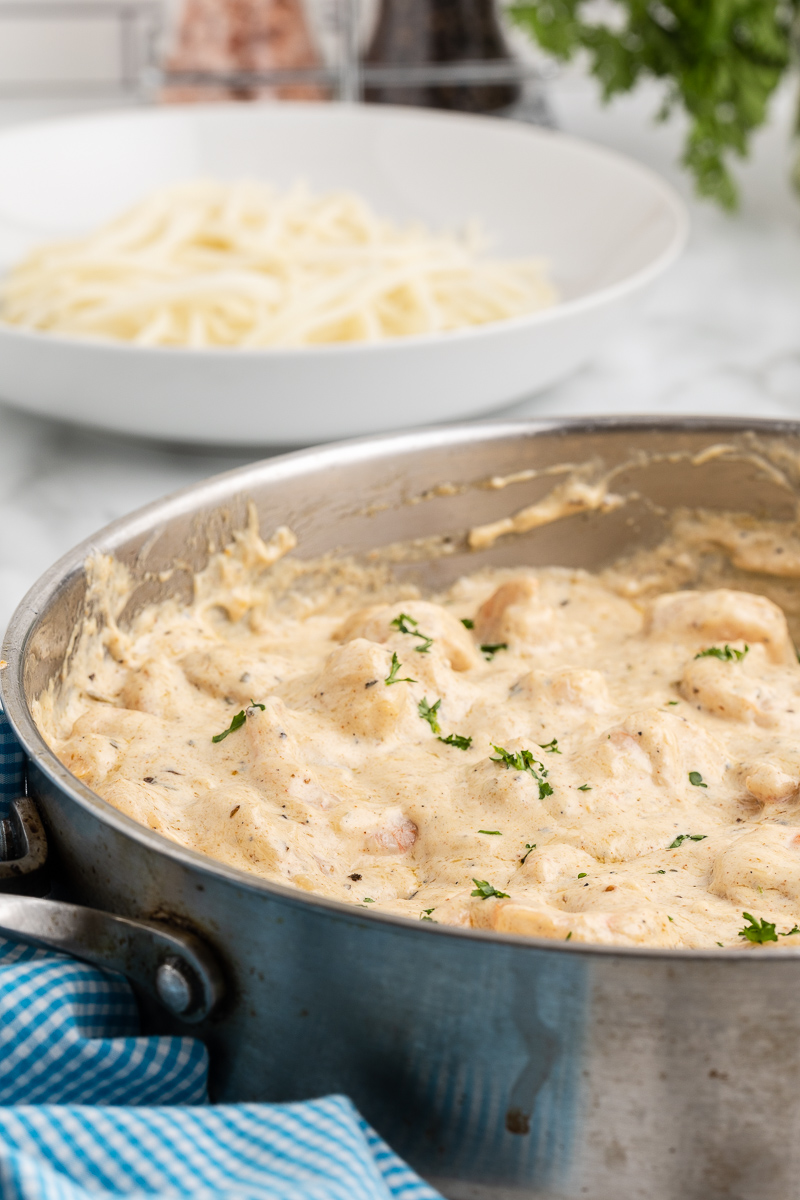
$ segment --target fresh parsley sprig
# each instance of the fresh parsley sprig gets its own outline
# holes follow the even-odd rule
[[[473,883],[476,885],[475,889],[471,892],[471,896],[485,899],[494,897],[497,898],[509,898],[509,894],[496,889],[488,881],[484,880],[473,879]]]
[[[399,677],[398,673],[402,666],[396,653],[392,654],[390,673],[383,681],[388,686],[400,682],[409,682],[413,683],[417,681],[408,677]]]
[[[749,650],[749,646],[745,644],[744,650],[740,651],[727,644],[722,648],[714,646],[705,649],[695,655],[695,659],[709,657],[713,657],[722,661],[739,661],[743,660]]]
[[[688,774],[690,784],[697,787],[707,788],[709,786],[704,781],[701,773],[694,771],[690,771]]]
[[[527,858],[533,850],[537,848],[535,844],[530,844],[526,843],[525,846],[526,853],[522,857],[520,861],[523,865]]]
[[[445,737],[439,737],[438,740],[445,744],[450,745],[465,751],[469,749],[472,743],[472,737],[467,737],[456,734],[450,734]]]
[[[499,746],[492,744],[498,756],[491,756],[491,761],[502,763],[506,768],[529,773],[538,784],[540,800],[554,793],[552,787],[546,780],[548,772],[543,763],[535,758],[530,750],[524,749],[516,753],[512,753]]]
[[[433,733],[436,734],[441,734],[441,728],[438,722],[437,714],[441,704],[441,699],[437,700],[432,706],[428,703],[425,697],[418,703],[418,714],[423,720],[427,721]]]
[[[675,849],[680,847],[684,841],[689,840],[696,841],[705,840],[708,835],[682,834],[677,836],[674,840],[668,847],[669,850]]]
[[[599,80],[604,100],[631,91],[642,78],[653,77],[665,81],[665,98],[657,117],[664,121],[675,108],[682,108],[689,120],[682,161],[693,175],[698,193],[731,210],[737,206],[738,193],[728,165],[732,155],[746,156],[751,135],[766,119],[770,98],[792,63],[792,27],[798,13],[798,0],[740,0],[734,3],[699,3],[694,0],[622,0],[605,7],[596,0],[518,0],[510,10],[514,20],[538,41],[542,48],[564,62],[582,52],[588,55],[592,73]]]
[[[550,740],[552,741],[545,744],[538,744],[540,748],[550,753],[562,754],[558,747],[558,743],[555,737]]]
[[[487,643],[480,645],[480,649],[487,661],[491,661],[499,651],[508,649],[508,643]]]
[[[251,699],[250,706],[234,715],[228,728],[211,738],[213,743],[218,743],[222,741],[231,733],[235,732],[244,725],[248,716],[253,716],[256,710],[265,711],[265,704],[257,703]]]
[[[800,932],[800,927],[796,924],[791,930],[776,933],[776,924],[769,922],[764,919],[757,919],[747,912],[741,913],[747,923],[743,929],[738,932],[738,936],[744,938],[753,944],[764,944],[768,942],[777,942],[779,937],[788,937]]]
[[[434,639],[419,631],[418,626],[418,622],[407,614],[401,612],[397,617],[390,622],[391,626],[400,632],[421,640],[423,645],[413,647],[417,652],[426,653],[429,651]]]

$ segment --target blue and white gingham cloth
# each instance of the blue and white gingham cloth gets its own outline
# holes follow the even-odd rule
[[[424,1183],[372,1130],[345,1096],[284,1105],[249,1104],[212,1106],[207,1103],[208,1052],[197,1039],[176,1036],[140,1037],[136,1002],[125,979],[65,957],[0,939],[0,1200],[109,1200],[113,1197],[208,1200],[441,1200],[437,1192]],[[0,710],[0,745],[12,734]],[[19,783],[10,783],[0,797],[20,794]],[[14,749],[1,751],[16,771]]]

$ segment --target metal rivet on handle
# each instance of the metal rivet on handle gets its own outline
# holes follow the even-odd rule
[[[193,1004],[194,997],[192,984],[184,965],[177,960],[173,959],[161,963],[157,969],[155,983],[157,995],[166,1008],[178,1017],[189,1011]]]

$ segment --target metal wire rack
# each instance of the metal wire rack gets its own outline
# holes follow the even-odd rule
[[[506,84],[515,83],[538,85],[512,115],[543,124],[551,123],[540,87],[545,78],[540,66],[524,61],[466,61],[375,66],[361,62],[359,39],[360,0],[338,0],[338,48],[335,62],[318,68],[245,72],[169,71],[161,63],[166,13],[161,0],[0,0],[0,29],[4,21],[68,21],[74,19],[116,22],[119,67],[115,81],[37,80],[33,82],[0,81],[0,98],[31,97],[123,97],[150,104],[169,87],[225,88],[238,91],[306,84],[326,88],[333,98],[349,102],[360,102],[369,86]]]

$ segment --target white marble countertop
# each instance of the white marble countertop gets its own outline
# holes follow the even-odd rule
[[[628,327],[611,339],[595,362],[570,379],[506,411],[506,415],[706,414],[789,418],[800,414],[800,202],[793,199],[787,184],[793,93],[788,89],[777,98],[770,124],[757,138],[750,162],[739,172],[743,190],[742,212],[732,218],[692,199],[690,184],[677,168],[681,130],[678,122],[656,127],[650,122],[659,100],[655,90],[643,90],[602,110],[593,83],[573,74],[552,85],[552,104],[560,128],[610,145],[651,165],[676,184],[689,201],[694,229],[685,256],[658,285]],[[76,429],[0,407],[3,470],[0,474],[0,626],[4,626],[27,587],[65,550],[116,517],[191,482],[269,453],[269,449],[220,451],[160,445]],[[42,106],[0,104],[0,122],[29,119],[42,111]]]

